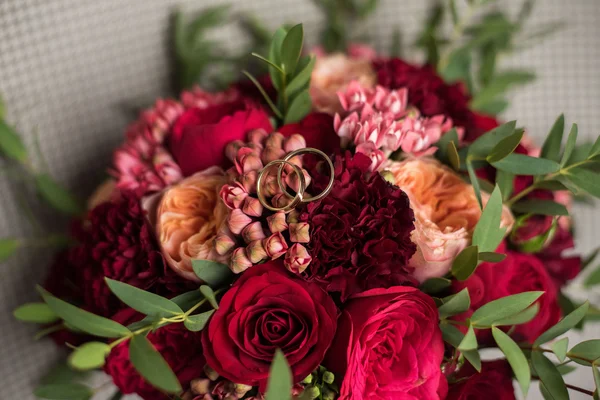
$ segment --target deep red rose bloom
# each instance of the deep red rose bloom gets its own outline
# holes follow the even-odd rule
[[[470,142],[487,131],[497,126],[497,122],[494,118],[476,114],[468,108],[469,97],[461,83],[449,84],[445,83],[442,78],[438,76],[434,68],[428,65],[418,66],[410,64],[398,58],[381,59],[374,62],[373,66],[377,72],[379,84],[391,89],[408,88],[408,104],[415,105],[424,116],[432,116],[442,114],[451,118],[455,126],[465,127],[465,141]]]
[[[397,286],[386,289],[372,289],[354,296],[346,303],[339,320],[337,334],[323,364],[339,378],[344,378],[341,383],[340,400],[393,400],[397,399],[426,400],[436,400],[445,398],[447,383],[440,367],[444,353],[444,346],[441,332],[438,326],[438,311],[432,298],[415,288]]]
[[[288,124],[281,127],[278,131],[287,137],[295,133],[299,133],[305,138],[307,146],[321,150],[330,155],[340,149],[340,138],[337,134],[334,129],[333,117],[328,114],[315,112],[308,115],[301,121],[297,123]]]
[[[469,363],[465,363],[456,377],[457,383],[450,385],[447,400],[469,400],[476,399],[499,400],[516,400],[512,380],[512,372],[510,367],[505,359],[486,362],[482,362],[482,368],[480,373],[475,370]]]
[[[191,380],[203,375],[203,370],[205,363],[202,351],[200,333],[188,331],[182,324],[169,324],[148,334],[147,338],[161,354],[174,372],[184,388],[188,386]],[[128,341],[115,346],[107,358],[104,371],[112,377],[114,383],[123,394],[136,393],[145,400],[167,400],[171,398],[156,389],[139,375],[131,363],[129,357]],[[113,319],[125,325],[141,320],[144,316],[131,309],[125,309],[116,314]]]
[[[268,114],[261,109],[249,105],[246,101],[239,100],[233,102],[214,105],[204,109],[196,108],[189,109],[182,114],[174,124],[168,139],[169,148],[185,176],[188,176],[212,166],[227,167],[228,163],[224,150],[228,143],[235,140],[244,140],[250,130],[262,128],[270,132],[272,128]]]
[[[549,273],[554,280],[558,287],[561,287],[574,278],[581,272],[582,260],[579,255],[566,256],[563,253],[567,250],[573,249],[575,247],[572,233],[559,225],[555,233],[549,244],[536,255],[543,263]]]
[[[517,325],[513,331],[512,336],[519,341],[533,342],[539,335],[558,322],[561,316],[561,311],[557,301],[557,288],[543,264],[535,255],[519,253],[514,251],[506,251],[502,249],[497,251],[508,254],[506,259],[498,264],[484,263],[478,266],[474,274],[464,282],[457,281],[453,282],[453,289],[455,293],[467,287],[471,298],[471,307],[469,311],[458,316],[459,319],[467,318],[478,308],[491,301],[511,295],[528,291],[545,291],[537,302],[539,309],[537,316],[531,321],[525,324]],[[490,340],[489,330],[479,332],[484,342]]]
[[[259,387],[264,391],[268,378],[270,365],[276,350],[281,349],[285,355],[290,366],[295,383],[300,382],[318,367],[331,343],[336,330],[337,310],[333,301],[318,285],[306,282],[299,277],[288,272],[281,261],[271,261],[264,264],[250,267],[224,295],[220,302],[220,307],[212,316],[207,326],[202,332],[202,342],[207,364],[230,381]]]
[[[399,285],[412,281],[409,275],[408,262],[417,249],[410,237],[414,227],[414,215],[409,203],[408,196],[401,190],[386,181],[377,173],[367,177],[367,172],[372,160],[360,153],[353,156],[347,154],[335,158],[335,182],[331,193],[321,200],[309,203],[300,216],[301,221],[309,223],[311,229],[308,247],[312,260],[304,274],[307,279],[321,283],[328,291],[341,292],[342,301],[353,294],[366,289]],[[314,179],[315,193],[321,192],[329,178],[315,172]]]

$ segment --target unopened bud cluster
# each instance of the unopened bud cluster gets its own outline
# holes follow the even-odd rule
[[[338,397],[339,389],[335,382],[335,375],[322,366],[321,366],[314,372],[305,378],[301,383],[304,387],[304,391],[302,397],[304,399],[335,400]]]

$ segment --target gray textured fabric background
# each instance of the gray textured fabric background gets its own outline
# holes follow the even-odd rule
[[[121,140],[124,128],[130,118],[123,110],[123,104],[150,103],[153,98],[167,92],[167,32],[169,12],[176,4],[191,10],[222,2],[207,0],[190,1],[164,0],[0,0],[0,90],[8,107],[8,118],[24,134],[31,153],[35,151],[36,136],[44,160],[37,163],[41,169],[45,164],[53,175],[83,197],[101,180],[110,158],[111,150]],[[600,61],[600,0],[545,0],[538,2],[531,24],[559,19],[567,22],[568,28],[542,44],[505,60],[506,65],[535,68],[539,75],[538,81],[514,94],[511,108],[503,115],[507,119],[516,119],[528,128],[531,135],[538,139],[545,134],[558,114],[565,111],[568,122],[578,122],[580,138],[600,135],[600,75],[596,67]],[[60,355],[48,340],[33,342],[34,327],[16,323],[9,314],[16,305],[36,298],[33,288],[45,273],[51,252],[33,245],[0,268],[0,399],[33,399],[31,391],[41,375],[49,369]],[[405,43],[411,43],[425,14],[427,2],[420,0],[382,0],[382,5],[368,23],[355,28],[373,37],[379,51],[388,48],[390,34],[396,25],[402,28]],[[308,42],[314,43],[321,17],[309,0],[231,0],[235,11],[248,11],[261,15],[266,24],[273,28],[286,21],[304,22]],[[39,234],[18,212],[23,195],[8,183],[7,174],[0,174],[0,236],[32,237]],[[586,253],[600,243],[595,228],[600,225],[600,213],[597,208],[578,206],[574,214],[577,226],[578,251]],[[216,33],[232,48],[238,48],[243,42],[241,32],[232,25],[220,28]],[[567,381],[592,389],[593,383],[590,370],[569,374]],[[54,226],[66,223],[63,219],[41,212],[39,217]],[[515,10],[521,1],[499,0],[500,4]],[[589,325],[583,335],[599,337],[597,326]],[[577,296],[582,293],[576,283],[572,290]],[[571,399],[589,398],[572,392]],[[105,398],[109,391],[98,393],[97,399]],[[599,304],[600,295],[596,292],[593,296]],[[107,379],[98,377],[99,385]],[[583,337],[574,334],[574,341]],[[530,398],[540,398],[535,392]]]

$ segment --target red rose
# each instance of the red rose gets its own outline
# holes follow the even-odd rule
[[[200,334],[188,330],[181,324],[170,324],[148,334],[147,338],[161,354],[174,372],[184,388],[188,386],[191,380],[203,375],[203,370],[205,363],[202,353]],[[112,377],[114,383],[122,393],[127,394],[136,393],[145,400],[167,400],[171,398],[162,393],[144,380],[137,372],[131,363],[129,357],[129,342],[123,342],[112,350],[107,358],[104,371]],[[116,321],[125,325],[141,320],[144,316],[131,309],[124,309],[112,318]]]
[[[295,133],[299,133],[305,138],[307,147],[319,149],[330,155],[340,148],[340,138],[334,130],[333,116],[323,113],[311,113],[299,122],[282,126],[278,131],[287,137]]]
[[[347,302],[339,321],[337,334],[323,364],[338,377],[343,377],[340,394],[340,400],[387,400],[404,399],[435,400],[445,398],[447,383],[440,367],[444,353],[444,346],[441,332],[438,326],[438,314],[436,306],[432,298],[415,288],[402,286],[398,286],[387,289],[372,289],[354,296]]]
[[[251,107],[245,102],[239,101],[219,104],[205,108],[193,108],[186,111],[179,117],[173,126],[168,141],[170,150],[185,176],[188,176],[212,166],[226,167],[228,162],[224,151],[227,144],[235,140],[244,140],[248,131],[261,128],[271,132],[272,128],[268,114],[261,109]]]
[[[571,232],[563,227],[559,223],[556,231],[550,242],[541,252],[536,255],[543,263],[550,275],[554,280],[558,287],[565,285],[569,281],[575,278],[581,272],[582,260],[579,255],[565,256],[563,252],[574,248],[574,241]]]
[[[471,307],[469,311],[460,315],[459,319],[467,318],[478,308],[489,302],[503,297],[528,291],[542,291],[546,292],[537,301],[539,312],[533,320],[525,324],[515,326],[512,336],[518,340],[532,342],[542,333],[560,320],[561,312],[557,300],[557,288],[542,262],[535,255],[519,253],[514,251],[497,250],[507,254],[506,259],[498,264],[484,263],[480,264],[474,274],[464,282],[456,281],[452,284],[455,293],[467,287],[471,298]],[[486,342],[490,340],[489,329],[479,333]]]
[[[271,363],[276,349],[281,348],[291,368],[295,383],[304,379],[319,366],[334,336],[336,328],[337,310],[333,301],[318,285],[306,282],[299,277],[288,272],[281,261],[272,261],[248,269],[224,295],[219,308],[212,316],[207,327],[202,332],[202,342],[207,364],[230,381],[254,386],[258,385],[261,390],[265,389]]]
[[[479,374],[469,363],[465,363],[456,377],[457,384],[450,385],[447,400],[466,400],[475,399],[498,400],[514,400],[516,399],[512,382],[512,374],[511,369],[507,361],[502,359],[488,362],[482,362],[482,369]]]

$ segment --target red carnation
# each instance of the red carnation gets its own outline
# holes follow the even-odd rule
[[[298,123],[288,124],[281,127],[278,131],[287,137],[295,133],[301,134],[305,138],[307,147],[317,148],[328,154],[331,154],[340,149],[340,138],[334,130],[334,125],[333,118],[330,114],[316,112],[308,115]]]
[[[190,381],[202,375],[205,362],[202,353],[200,334],[188,330],[181,324],[171,324],[149,333],[147,337],[157,350],[167,362],[176,375],[183,387],[189,386]],[[128,341],[115,346],[107,358],[104,371],[112,377],[114,383],[123,394],[136,393],[145,400],[167,400],[171,398],[160,392],[142,378],[137,372],[130,361],[129,356]],[[125,325],[141,320],[144,316],[131,309],[124,309],[112,318]]]
[[[483,362],[481,372],[477,372],[469,363],[465,363],[461,368],[459,373],[455,377],[456,383],[450,385],[447,400],[465,400],[476,399],[499,400],[514,400],[516,399],[512,382],[512,375],[511,368],[505,359],[486,362]]]
[[[329,291],[341,292],[343,300],[355,293],[367,289],[393,286],[413,281],[409,276],[408,261],[417,249],[411,238],[411,233],[414,229],[414,216],[409,204],[409,198],[403,191],[384,180],[380,174],[376,173],[368,177],[366,175],[372,160],[360,153],[352,156],[347,152],[345,156],[338,156],[335,160],[335,182],[331,193],[321,200],[309,204],[301,215],[300,220],[308,223],[311,227],[309,249],[310,254],[313,260],[305,272],[307,279],[319,282]],[[314,181],[315,192],[321,192],[329,179],[316,172]]]

